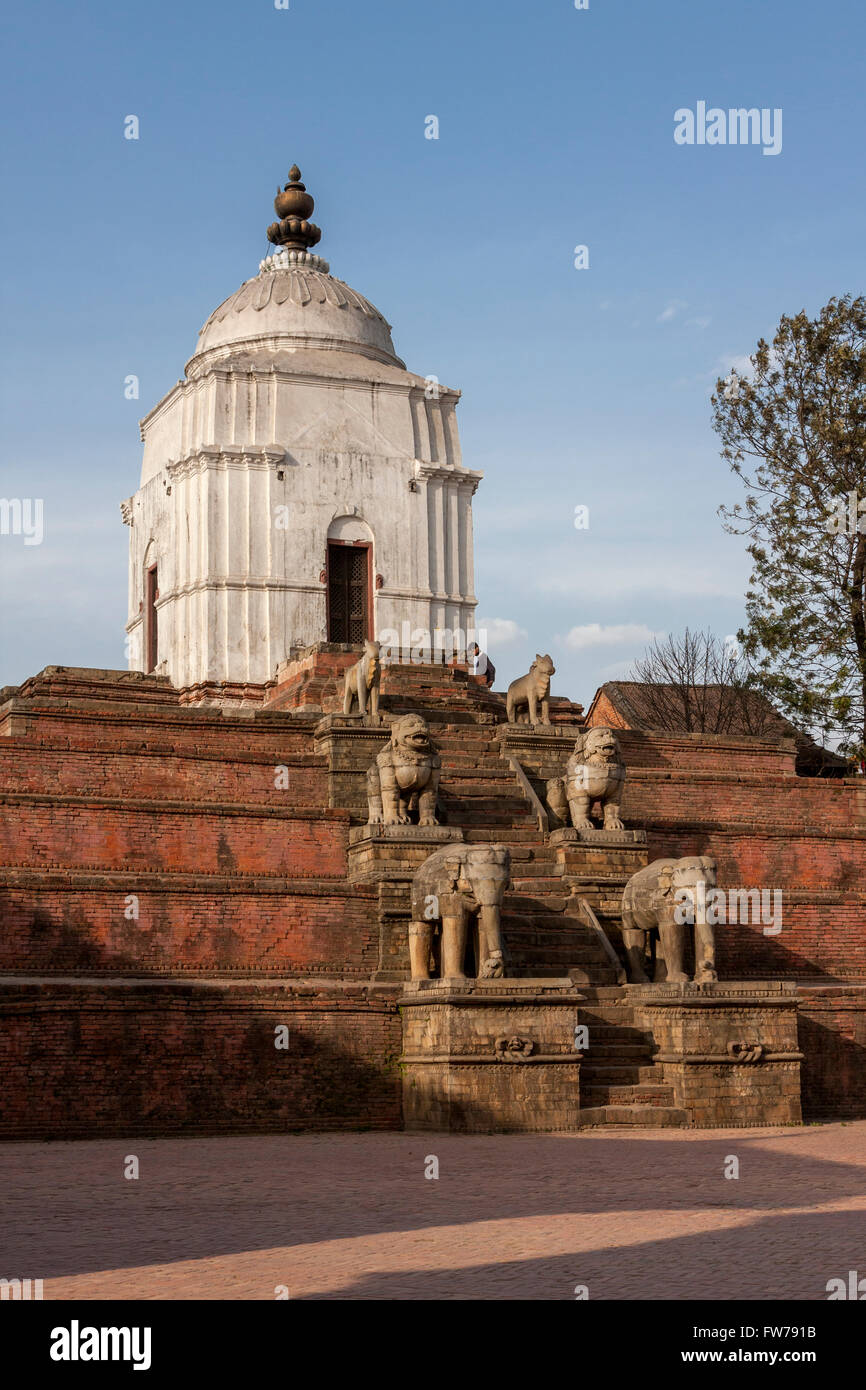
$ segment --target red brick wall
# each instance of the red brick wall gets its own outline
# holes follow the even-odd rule
[[[795,776],[793,745],[725,736],[681,736],[624,731],[618,734],[629,771],[622,806],[625,823],[647,828],[650,859],[707,853],[718,860],[718,886],[782,890],[782,932],[766,936],[761,922],[717,926],[719,971],[729,978],[866,979],[866,779],[820,779]]]
[[[6,987],[0,999],[0,1137],[65,1138],[230,1132],[281,1132],[294,1129],[399,1128],[401,1123],[400,1075],[396,1065],[400,1050],[400,1020],[388,998],[371,998],[361,989],[298,992],[234,984],[218,990],[172,984],[164,987],[124,988],[105,986]],[[289,1050],[275,1049],[275,1025],[289,1026]]]
[[[23,798],[0,795],[0,863],[136,872],[211,873],[296,877],[345,877],[345,850],[348,825],[345,813],[327,811],[287,814],[266,808],[214,808],[205,812],[196,805],[112,804],[89,799]]]
[[[866,988],[831,988],[800,989],[799,1028],[800,1049],[806,1055],[801,1067],[803,1110],[805,1120],[817,1120],[866,1118]]]
[[[313,880],[305,884],[278,879],[253,885],[244,880],[216,882],[209,878],[155,876],[149,880],[115,875],[109,880],[64,872],[50,878],[12,871],[0,891],[0,969],[7,971],[137,973],[180,971],[266,973],[326,973],[336,975],[370,975],[378,966],[379,937],[374,889]],[[129,893],[138,897],[139,920],[125,917]]]
[[[119,749],[84,743],[77,747],[61,747],[0,738],[0,787],[3,791],[65,795],[179,800],[266,805],[275,809],[317,809],[327,804],[327,767],[324,759],[308,752],[300,754],[274,748],[273,758],[263,759],[260,754],[238,750],[206,752],[195,748],[179,752],[175,748]],[[276,790],[277,767],[287,767],[290,790]]]
[[[366,980],[377,970],[379,946],[375,889],[346,884],[347,813],[327,811],[328,771],[311,738],[317,719],[271,709],[239,713],[181,707],[179,694],[159,682],[127,682],[115,672],[37,677],[0,717],[0,968],[35,975],[215,976],[219,983],[210,991],[160,993],[53,984],[5,987],[11,1071],[3,1073],[0,1128],[23,1115],[44,1082],[47,1133],[128,1133],[128,1125],[207,1128],[400,1123],[395,1077],[381,1078],[388,1050],[399,1052],[398,1021],[363,999],[348,1007],[345,993],[311,985],[292,1073],[275,1073],[250,1061],[274,998],[230,976]],[[833,990],[806,994],[804,1082],[813,1114],[863,1113],[864,996],[846,988],[866,978],[866,782],[796,778],[793,747],[755,739],[650,735],[625,730],[620,736],[629,771],[623,808],[627,824],[648,826],[651,857],[711,852],[718,860],[720,885],[783,890],[783,931],[768,938],[759,922],[718,927],[718,963],[723,977],[843,981]],[[406,707],[432,702],[452,720],[494,719],[502,699],[470,687],[463,673],[413,667],[385,672]],[[289,768],[289,789],[273,786],[276,766]],[[124,916],[130,893],[139,899],[137,920]],[[88,1124],[75,1131],[79,1090]]]

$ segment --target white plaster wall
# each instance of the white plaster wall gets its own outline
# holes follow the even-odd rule
[[[238,361],[227,361],[224,347],[192,359],[188,379],[174,387],[141,423],[144,451],[141,488],[130,501],[129,633],[131,669],[143,669],[144,551],[154,541],[159,579],[159,666],[181,688],[203,681],[262,682],[271,678],[291,647],[326,640],[325,587],[321,580],[329,528],[339,516],[355,517],[369,528],[373,543],[373,572],[384,580],[373,596],[375,629],[472,628],[475,605],[471,501],[481,475],[462,469],[455,410],[459,394],[440,386],[438,399],[427,399],[423,380],[395,365],[345,350],[287,350],[284,343],[278,353],[238,348]]]

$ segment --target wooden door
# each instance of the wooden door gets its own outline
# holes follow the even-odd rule
[[[342,543],[328,542],[327,579],[328,607],[327,619],[328,641],[338,643],[361,644],[370,636],[372,628],[370,570],[370,545],[365,543]]]

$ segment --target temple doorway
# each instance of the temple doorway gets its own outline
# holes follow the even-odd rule
[[[372,597],[371,568],[372,546],[365,542],[327,541],[327,640],[334,643],[361,644],[372,635]]]

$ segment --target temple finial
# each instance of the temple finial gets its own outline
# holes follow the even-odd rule
[[[321,237],[321,229],[308,220],[314,209],[314,199],[307,192],[298,166],[293,163],[288,176],[289,180],[278,193],[274,201],[274,207],[280,220],[267,228],[267,237],[272,244],[292,250],[305,251],[316,245]]]

